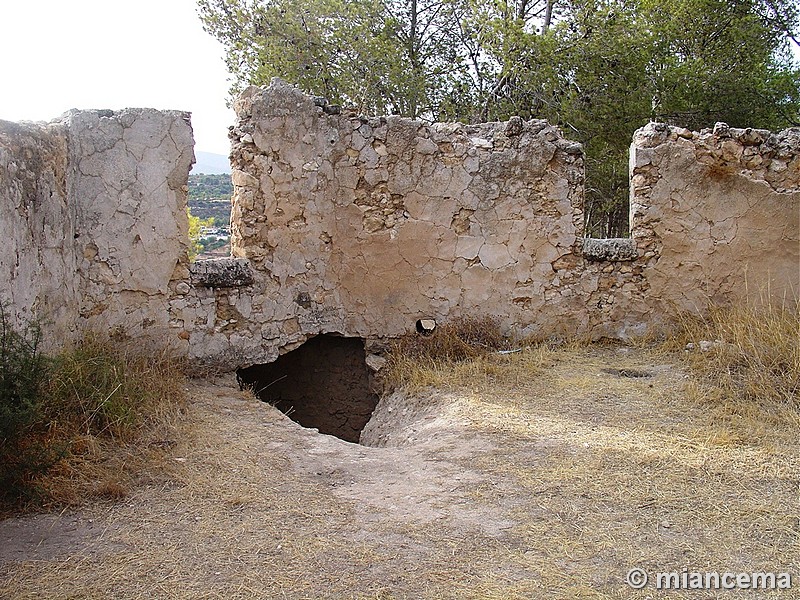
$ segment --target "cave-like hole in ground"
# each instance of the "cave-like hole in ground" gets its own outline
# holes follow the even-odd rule
[[[310,339],[298,348],[281,356],[272,363],[260,364],[238,370],[237,375],[242,386],[252,388],[260,399],[275,406],[296,422],[305,427],[318,429],[322,433],[332,435],[349,442],[358,443],[361,431],[369,420],[378,402],[378,395],[373,391],[371,371],[367,365],[363,339],[323,334]]]

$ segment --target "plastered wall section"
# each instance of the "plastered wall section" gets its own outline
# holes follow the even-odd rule
[[[478,125],[430,124],[397,117],[366,117],[331,106],[277,80],[266,88],[251,88],[237,101],[237,124],[231,129],[233,177],[233,258],[189,264],[187,254],[186,183],[193,156],[189,114],[170,110],[74,111],[49,124],[0,124],[0,261],[0,297],[18,319],[42,318],[49,340],[58,345],[91,328],[114,336],[165,341],[196,361],[231,368],[269,361],[321,332],[363,337],[372,352],[388,339],[413,329],[417,319],[491,315],[518,335],[628,339],[670,326],[680,311],[704,312],[709,302],[726,303],[770,297],[774,301],[796,304],[800,281],[800,131],[774,133],[717,126],[714,131],[692,132],[654,123],[636,132],[631,152],[631,240],[583,240],[583,150],[546,122],[519,120]]]
[[[59,339],[71,329],[80,299],[79,260],[73,242],[77,218],[76,206],[68,201],[66,125],[59,122],[46,125],[22,124],[0,121],[0,240],[0,299],[9,317],[18,325],[44,315],[49,322],[49,330]]]
[[[563,138],[558,129],[542,121],[491,123],[475,126],[423,123],[397,117],[367,117],[337,109],[276,79],[268,88],[249,88],[236,104],[238,120],[231,133],[234,189],[232,225],[234,260],[225,266],[248,272],[247,285],[203,284],[220,264],[196,265],[193,290],[173,301],[173,324],[189,332],[191,356],[230,365],[266,362],[319,333],[331,332],[378,341],[412,330],[417,319],[432,318],[440,322],[461,316],[495,315],[506,328],[521,336],[632,339],[673,325],[680,311],[703,312],[711,302],[723,303],[751,299],[764,288],[774,296],[796,297],[798,273],[797,130],[775,133],[725,128],[697,133],[653,124],[637,132],[632,148],[632,240],[583,240],[583,155],[580,146]]]
[[[251,361],[258,353],[262,362],[318,333],[332,332],[365,338],[394,337],[412,329],[420,318],[450,319],[463,315],[495,315],[508,327],[532,331],[538,328],[570,334],[590,327],[586,303],[567,288],[577,283],[578,249],[582,234],[583,155],[581,146],[563,138],[559,130],[543,121],[492,123],[475,126],[424,123],[400,117],[367,117],[334,108],[276,79],[268,88],[249,88],[236,104],[238,122],[232,133],[233,198],[232,255],[249,260],[256,281],[248,288],[206,290],[177,300],[172,307],[175,319],[191,330],[190,353],[234,356]],[[202,307],[214,305],[214,315]]]
[[[644,300],[653,310],[654,324],[668,319],[678,311],[704,312],[710,302],[721,304],[770,302],[795,308],[800,292],[800,129],[790,129],[777,133],[762,130],[736,129],[719,124],[714,129],[698,132],[652,123],[636,132],[631,150],[631,215],[632,231],[638,247],[647,294]]]
[[[128,109],[121,111],[73,111],[50,124],[22,124],[0,123],[0,226],[8,243],[0,249],[0,266],[4,280],[0,295],[18,319],[35,318],[43,323],[48,338],[63,344],[88,329],[107,331],[113,336],[171,338],[175,332],[169,325],[169,301],[177,284],[188,279],[186,196],[188,172],[194,160],[191,128],[187,112]]]

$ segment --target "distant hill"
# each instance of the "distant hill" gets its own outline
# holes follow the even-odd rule
[[[231,174],[231,169],[228,157],[224,155],[217,154],[200,151],[195,151],[196,162],[191,171],[192,174]]]

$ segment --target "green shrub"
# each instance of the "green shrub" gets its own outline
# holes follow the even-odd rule
[[[51,363],[40,351],[42,335],[40,326],[34,322],[27,322],[20,328],[14,327],[5,306],[0,303],[0,489],[3,493],[17,494],[33,476],[47,470],[58,458],[59,454],[53,446],[34,443],[33,438],[38,436],[43,413],[43,393],[47,385]]]
[[[89,497],[96,481],[136,478],[129,470],[145,467],[127,457],[117,464],[116,455],[147,455],[147,449],[132,449],[145,437],[165,428],[165,423],[172,420],[184,397],[182,365],[167,348],[155,348],[134,340],[113,340],[90,334],[78,343],[50,358],[40,352],[41,328],[34,321],[15,328],[5,308],[0,306],[0,501],[0,509],[14,508],[31,503],[76,503]]]

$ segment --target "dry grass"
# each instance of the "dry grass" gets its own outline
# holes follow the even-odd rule
[[[400,447],[369,448],[345,443],[301,429],[272,408],[228,387],[194,383],[189,435],[178,437],[168,477],[142,488],[126,487],[126,501],[90,512],[104,533],[91,539],[94,554],[81,553],[79,544],[52,556],[0,564],[0,592],[14,597],[247,598],[614,599],[713,598],[720,592],[633,590],[622,581],[629,567],[640,567],[652,572],[691,569],[725,572],[792,571],[796,581],[800,555],[800,532],[797,527],[797,489],[800,422],[787,418],[764,419],[764,410],[752,395],[711,405],[698,400],[697,389],[714,390],[713,380],[681,361],[715,358],[683,353],[684,340],[674,340],[671,348],[631,348],[616,346],[530,346],[507,356],[484,348],[472,358],[452,359],[450,354],[402,363],[408,415],[400,403],[392,413],[401,425],[418,432],[418,442]],[[794,591],[730,593],[738,597],[791,598]],[[448,389],[424,394],[427,404],[413,403],[424,395],[409,390],[430,385]],[[788,414],[798,411],[779,397],[769,400]]]
[[[545,597],[582,598],[638,597],[628,589],[612,595],[607,584],[619,580],[622,569],[637,565],[650,571],[689,568],[713,570],[792,570],[800,558],[800,543],[796,523],[796,484],[800,431],[798,314],[787,310],[748,309],[733,311],[713,310],[707,320],[687,321],[683,333],[657,347],[623,348],[577,345],[558,348],[535,346],[507,356],[483,353],[468,361],[394,359],[394,364],[403,366],[400,385],[412,393],[428,385],[455,391],[460,416],[486,435],[502,437],[502,453],[484,453],[476,462],[492,479],[474,492],[474,500],[493,505],[511,504],[516,522],[515,536],[530,546],[506,554],[506,560],[532,574],[530,580],[485,587],[471,597]],[[700,340],[717,341],[708,352],[699,351]],[[691,341],[698,351],[683,352]],[[671,365],[685,363],[685,374]],[[473,458],[463,467],[476,468]]]
[[[158,475],[158,464],[175,440],[177,423],[185,402],[185,379],[182,374],[182,364],[168,349],[130,341],[109,340],[96,335],[88,335],[79,343],[65,350],[49,361],[47,370],[40,375],[47,379],[41,390],[38,419],[25,434],[25,451],[44,457],[37,469],[26,472],[22,464],[13,488],[0,509],[6,511],[80,504],[91,498],[118,499],[125,497],[130,486]]]
[[[555,597],[606,598],[626,569],[635,565],[651,571],[680,569],[686,566],[712,570],[791,570],[800,555],[796,518],[797,453],[800,430],[797,422],[763,423],[757,414],[739,420],[721,419],[691,401],[683,374],[651,362],[659,354],[645,353],[620,360],[612,350],[554,350],[551,366],[539,372],[528,386],[475,384],[459,403],[464,417],[480,430],[502,437],[502,453],[484,453],[476,462],[493,477],[475,492],[475,499],[491,505],[511,504],[517,525],[514,534],[529,545],[512,554],[513,560],[538,576],[538,594],[531,581],[517,583],[519,591],[541,598],[545,589]],[[603,369],[619,365],[653,373],[649,378],[614,377]],[[618,597],[638,597],[630,590],[623,590]]]
[[[442,420],[420,444],[399,448],[368,448],[340,443],[301,429],[268,406],[229,389],[195,386],[190,435],[179,439],[170,480],[132,491],[126,502],[89,514],[104,530],[91,546],[98,554],[39,559],[5,567],[5,590],[16,597],[240,598],[477,599],[622,599],[715,597],[696,591],[633,591],[622,582],[627,569],[637,566],[652,572],[687,567],[720,571],[793,570],[800,554],[796,525],[797,433],[784,425],[755,446],[729,442],[727,424],[715,421],[685,394],[690,379],[662,353],[609,346],[532,349],[502,358],[517,377],[492,381],[479,372],[468,385],[441,396],[435,414]],[[792,594],[768,592],[751,597],[788,598]],[[630,370],[649,376],[625,377]],[[496,521],[507,523],[499,528],[485,525]]]
[[[681,345],[691,344],[695,347],[687,355],[688,363],[694,371],[706,378],[728,398],[756,402],[771,402],[800,408],[800,310],[783,307],[765,307],[746,306],[730,308],[713,308],[707,318],[684,319],[682,333],[675,341]],[[707,350],[701,349],[701,342],[711,343]]]
[[[669,349],[681,353],[684,361],[695,377],[688,389],[691,398],[721,420],[726,421],[743,441],[758,439],[767,434],[770,427],[786,424],[797,428],[800,424],[800,311],[783,306],[752,305],[730,308],[712,308],[706,318],[684,317],[682,332],[664,344]]]
[[[383,377],[389,388],[402,387],[410,392],[428,387],[443,389],[456,389],[460,387],[469,387],[474,381],[507,381],[514,382],[526,377],[539,368],[547,353],[546,345],[531,345],[524,342],[518,342],[502,332],[498,321],[490,317],[478,318],[459,318],[439,326],[428,336],[410,332],[393,343]]]

